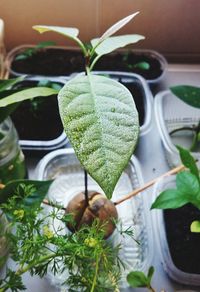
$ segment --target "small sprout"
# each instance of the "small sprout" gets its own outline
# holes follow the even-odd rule
[[[91,238],[87,238],[84,240],[84,244],[88,246],[94,248],[92,247],[96,247],[98,243],[97,239],[90,237]]]

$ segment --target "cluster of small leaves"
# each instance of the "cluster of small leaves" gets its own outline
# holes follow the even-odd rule
[[[183,206],[186,204],[190,203],[196,207],[200,210],[200,173],[195,160],[188,150],[182,148],[178,146],[177,147],[179,151],[182,162],[187,169],[181,172],[176,175],[176,189],[169,189],[165,190],[158,196],[153,204],[152,203],[151,209],[157,208],[160,209],[175,209]],[[192,232],[200,232],[199,221],[195,221],[192,225]]]
[[[10,220],[10,227],[14,226],[15,231],[7,234],[10,247],[11,258],[18,264],[19,268],[15,271],[8,270],[5,278],[0,281],[0,291],[7,291],[9,288],[12,291],[20,291],[24,289],[22,282],[21,277],[24,272],[29,271],[33,275],[38,275],[42,277],[46,274],[49,268],[54,274],[61,273],[67,268],[70,276],[64,281],[63,285],[68,285],[70,291],[77,291],[81,288],[81,291],[118,291],[118,282],[120,278],[120,270],[122,265],[118,257],[118,253],[120,246],[113,247],[107,243],[104,237],[104,228],[98,221],[94,221],[93,226],[83,226],[80,230],[73,234],[68,235],[56,229],[53,223],[55,219],[60,220],[66,223],[73,219],[72,217],[61,212],[62,207],[52,208],[51,212],[47,214],[42,211],[43,210],[37,200],[35,204],[32,202],[31,206],[27,204],[29,198],[35,191],[35,187],[30,186],[21,185],[13,197],[9,198],[7,202],[0,205],[4,212]],[[51,226],[50,222],[53,222]]]
[[[147,275],[140,271],[133,271],[128,274],[127,279],[128,282],[130,286],[136,288],[136,287],[147,288],[151,291],[155,291],[154,290],[152,287],[151,283],[154,272],[154,268],[151,266],[148,271]]]

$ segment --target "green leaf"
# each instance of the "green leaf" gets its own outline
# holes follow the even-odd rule
[[[188,196],[186,196],[177,190],[175,189],[169,189],[162,192],[161,193],[156,199],[153,204],[152,203],[151,209],[156,209],[154,208],[161,209],[175,209],[180,207],[188,203],[189,201],[187,197]]]
[[[38,43],[36,46],[36,48],[41,49],[41,48],[45,48],[49,46],[53,46],[57,44],[53,41],[45,41]]]
[[[14,180],[10,182],[4,187],[4,188],[0,190],[0,204],[5,203],[6,203],[8,199],[12,197],[15,193],[18,187],[22,184],[26,186],[28,186],[32,185],[35,189],[35,190],[30,196],[25,198],[24,201],[25,204],[30,206],[32,204],[38,203],[40,204],[43,200],[47,193],[52,181],[45,181],[27,180]]]
[[[98,45],[99,44],[112,35],[122,28],[124,26],[134,18],[139,12],[135,12],[137,13],[134,13],[120,20],[113,25],[105,32],[104,33],[99,39]]]
[[[182,162],[184,166],[188,168],[192,174],[196,176],[199,180],[200,179],[199,176],[199,171],[196,164],[195,160],[188,150],[183,148],[179,146],[176,146],[179,151],[179,154]]]
[[[0,92],[4,91],[5,90],[9,89],[14,85],[19,82],[24,80],[25,76],[20,76],[20,77],[13,79],[4,80],[0,80]]]
[[[93,47],[96,47],[95,51],[98,55],[102,55],[107,54],[119,48],[121,48],[127,46],[127,45],[135,43],[145,38],[145,37],[141,35],[134,34],[132,35],[128,35],[114,36],[107,39],[102,42],[97,46],[97,45],[99,42],[99,38],[93,39],[91,42]]]
[[[33,29],[37,31],[42,34],[42,33],[47,32],[55,32],[68,37],[75,40],[79,33],[79,30],[76,28],[66,27],[52,26],[40,25],[36,25],[32,27],[34,28]]]
[[[148,287],[149,283],[148,279],[147,278],[143,272],[137,271],[132,271],[134,272],[130,272],[127,276],[127,281],[130,286],[135,288],[138,287]]]
[[[133,67],[136,68],[143,70],[149,70],[150,68],[150,64],[147,62],[140,62],[135,64],[134,63]]]
[[[155,271],[153,266],[151,266],[148,271],[148,275],[147,276],[149,284],[150,287],[151,282],[154,272]]]
[[[179,86],[175,86],[170,88],[170,89],[174,95],[175,95],[184,102],[191,106],[198,108],[200,108],[200,88],[198,87],[191,86],[185,85],[181,85]]]
[[[190,227],[191,232],[198,233],[200,233],[200,221],[193,221]]]
[[[0,108],[0,123],[2,123],[11,113],[15,111],[15,110],[19,105],[21,103],[15,103],[3,108]],[[5,97],[10,95],[18,91],[19,90],[7,90],[0,92],[0,99],[5,98]]]
[[[108,198],[111,198],[115,186],[122,172],[126,166],[133,152],[137,142],[139,130],[138,114],[131,94],[123,85],[114,80],[101,76],[78,76],[67,83],[59,93],[58,97],[58,101],[61,118],[67,135],[75,151],[77,156],[81,163],[87,171],[97,182],[101,186]]]
[[[17,93],[11,94],[11,95],[1,99],[0,102],[0,107],[5,107],[11,104],[34,98],[40,96],[49,96],[54,94],[58,94],[58,90],[57,90],[50,88],[40,87],[36,87],[38,88],[31,88],[16,92]]]
[[[184,172],[181,172],[176,175],[176,184],[178,191],[188,197],[188,200],[193,200],[195,199],[197,195],[200,190],[200,186],[199,181],[196,177],[196,176],[191,173],[187,171],[182,171]],[[191,202],[193,201],[189,201]]]

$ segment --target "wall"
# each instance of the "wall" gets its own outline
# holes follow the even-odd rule
[[[17,45],[31,43],[36,43],[45,40],[56,40],[58,44],[73,44],[61,37],[55,34],[49,33],[45,35],[40,35],[31,29],[32,25],[41,24],[79,27],[81,38],[86,41],[93,37],[99,36],[110,25],[121,18],[138,10],[141,12],[132,22],[122,29],[120,33],[139,33],[146,36],[146,40],[137,45],[137,47],[154,49],[166,54],[182,54],[184,55],[191,54],[195,55],[200,54],[200,23],[199,19],[200,5],[200,1],[196,0],[176,0],[172,1],[160,0],[56,0],[0,0],[0,18],[4,19],[6,28],[6,36],[5,41],[8,50]]]

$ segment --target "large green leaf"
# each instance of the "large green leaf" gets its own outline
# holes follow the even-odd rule
[[[194,199],[200,190],[200,186],[199,181],[196,177],[196,176],[191,173],[187,171],[183,171],[183,172],[177,174],[176,177],[176,185],[178,190],[192,200]]]
[[[164,191],[156,198],[156,199],[154,203],[152,204],[151,209],[156,209],[154,208],[161,209],[175,209],[180,207],[188,203],[189,202],[188,197],[183,194],[179,191],[175,189],[169,189]]]
[[[200,88],[198,87],[191,86],[187,85],[181,85],[179,86],[175,86],[170,88],[170,89],[174,95],[175,95],[180,99],[189,105],[198,108],[200,108]]]
[[[37,25],[33,26],[33,30],[34,29],[40,33],[49,32],[55,32],[68,37],[75,40],[79,33],[79,30],[76,28],[67,27],[53,26],[40,25]]]
[[[99,44],[103,41],[109,37],[114,34],[124,26],[134,18],[139,12],[135,12],[137,13],[134,13],[120,20],[113,25],[108,29],[104,33],[99,39],[98,45]]]
[[[143,272],[137,271],[132,271],[134,272],[130,272],[127,276],[127,281],[131,287],[135,287],[133,288],[140,287],[147,287],[149,286],[149,282],[148,279]]]
[[[135,148],[138,137],[139,128],[138,115],[132,96],[128,90],[118,82],[102,76],[90,76],[78,76],[67,83],[59,93],[58,98],[60,113],[65,130],[81,163],[88,172],[97,182],[102,188],[107,196],[111,197],[115,186],[122,172],[126,166]]]
[[[41,87],[37,87],[35,88],[31,88],[16,92],[4,98],[0,99],[0,107],[5,107],[12,104],[26,100],[34,98],[40,96],[49,96],[54,94],[58,94],[58,90],[57,90],[50,88]]]
[[[91,40],[91,43],[94,48],[95,48],[95,52],[99,55],[102,55],[107,54],[119,48],[121,48],[127,46],[127,45],[135,43],[145,38],[144,36],[136,34],[132,34],[134,35],[126,35],[116,36],[110,37],[106,39],[97,46],[97,45],[100,41],[100,39],[98,38]]]
[[[189,169],[192,174],[196,176],[199,181],[199,171],[198,169],[194,158],[187,149],[185,149],[179,146],[176,146],[179,151],[179,153],[181,160],[184,165],[185,166]]]
[[[16,192],[20,185],[26,186],[30,186],[34,187],[34,191],[28,196],[25,196],[28,194],[24,194],[24,192],[21,192],[20,195],[23,193],[24,196],[24,200],[23,200],[25,205],[30,206],[36,203],[41,204],[41,203],[46,195],[49,188],[52,182],[53,181],[41,181],[31,180],[27,180],[23,179],[25,180],[14,180],[8,183],[4,188],[0,190],[0,204],[5,203],[6,203],[8,199],[12,197]]]

